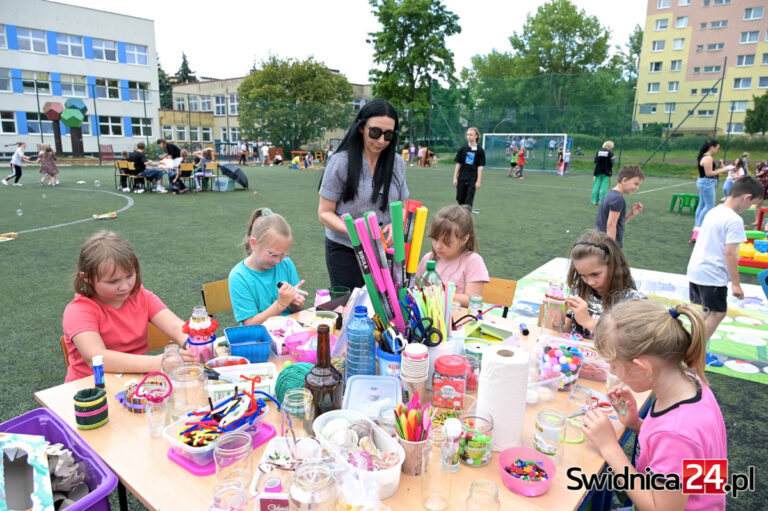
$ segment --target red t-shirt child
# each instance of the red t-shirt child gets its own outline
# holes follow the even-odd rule
[[[518,166],[520,167],[524,167],[525,163],[525,159],[524,152],[525,151],[521,150],[520,151],[518,154]]]
[[[167,307],[155,294],[141,286],[138,292],[131,294],[119,308],[108,305],[96,299],[77,294],[65,309],[63,316],[64,336],[70,362],[65,381],[66,382],[92,375],[92,369],[83,358],[72,341],[72,337],[80,333],[90,331],[99,333],[107,349],[132,354],[145,354],[148,348],[148,321]]]

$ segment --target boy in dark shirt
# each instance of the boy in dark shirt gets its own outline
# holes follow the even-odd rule
[[[618,175],[618,184],[606,194],[600,205],[595,222],[595,228],[616,240],[619,246],[623,247],[623,236],[625,223],[644,210],[642,203],[634,203],[631,210],[627,215],[624,195],[630,195],[638,190],[644,179],[644,174],[638,165],[626,165],[621,168]]]
[[[466,131],[467,144],[462,147],[458,152],[454,160],[456,164],[453,176],[453,184],[457,191],[456,199],[458,204],[466,206],[475,214],[480,212],[473,209],[473,203],[475,191],[481,187],[482,172],[485,164],[485,156],[483,148],[478,145],[480,136],[479,129],[472,127]]]

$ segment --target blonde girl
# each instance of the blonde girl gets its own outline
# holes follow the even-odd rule
[[[116,233],[108,231],[99,231],[86,241],[80,251],[74,283],[75,296],[65,309],[63,317],[64,338],[70,361],[65,382],[91,375],[92,356],[103,355],[104,369],[109,372],[141,373],[160,370],[162,355],[145,355],[148,348],[148,322],[152,323],[177,343],[183,344],[187,337],[182,331],[183,321],[176,315],[153,293],[142,286],[141,271],[137,257],[129,243]],[[183,357],[190,362],[194,360],[192,353],[182,349]]]
[[[40,180],[40,185],[43,187],[47,178],[49,183],[52,186],[57,186],[59,182],[57,177],[59,173],[59,170],[55,162],[56,157],[53,148],[49,145],[44,145],[38,156],[37,161],[41,163],[40,172],[42,176]]]
[[[566,330],[587,338],[592,338],[597,321],[604,311],[610,310],[617,303],[634,298],[646,298],[636,288],[630,273],[630,268],[621,249],[615,240],[604,233],[593,230],[581,236],[573,245],[570,252],[571,263],[568,271],[567,282],[571,295],[565,299],[567,310]]]
[[[433,220],[428,234],[432,241],[432,250],[425,255],[420,262],[417,269],[417,277],[421,277],[426,269],[426,262],[430,260],[436,261],[436,270],[443,282],[454,282],[456,286],[456,294],[454,300],[460,303],[464,306],[468,306],[470,295],[482,295],[484,284],[489,282],[489,275],[483,259],[478,252],[479,248],[476,238],[472,216],[469,209],[458,205],[445,207],[441,209]]]
[[[305,281],[299,279],[295,266],[288,253],[293,242],[291,228],[285,219],[267,208],[259,208],[251,215],[243,242],[247,256],[233,268],[229,275],[229,289],[235,320],[243,325],[260,324],[270,317],[289,314],[302,309],[308,292],[301,289]]]
[[[610,390],[607,395],[613,403],[625,402],[627,413],[619,415],[620,421],[638,435],[638,456],[633,467],[617,440],[616,433],[610,420],[604,412],[593,410],[586,412],[583,424],[584,433],[601,454],[615,474],[628,471],[630,480],[637,473],[674,474],[682,481],[681,467],[683,459],[727,459],[727,437],[721,410],[704,376],[706,336],[705,320],[691,304],[680,304],[671,310],[658,303],[645,300],[631,300],[616,306],[599,320],[595,340],[597,350],[610,364],[612,373],[619,377],[626,386]],[[726,495],[688,495],[672,490],[641,489],[637,487],[626,491],[637,509],[725,510]],[[647,418],[641,420],[633,393],[648,392],[656,395]],[[687,318],[690,328],[686,328],[681,315]]]

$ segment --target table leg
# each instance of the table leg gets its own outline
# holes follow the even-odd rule
[[[122,482],[118,481],[117,489],[118,493],[118,499],[119,507],[120,511],[128,511],[127,498],[127,491],[125,487]]]

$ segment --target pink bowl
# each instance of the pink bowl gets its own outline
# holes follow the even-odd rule
[[[547,492],[552,481],[555,476],[556,468],[554,463],[550,457],[531,448],[523,447],[514,447],[502,451],[499,456],[499,463],[502,475],[502,479],[506,487],[510,490],[518,494],[530,497],[539,496]],[[506,472],[505,467],[513,463],[518,459],[525,461],[532,461],[545,470],[549,477],[548,479],[536,482],[526,481],[512,476]]]
[[[285,344],[288,349],[291,359],[295,362],[304,362],[316,364],[317,360],[317,354],[316,350],[310,349],[302,349],[301,346],[305,345],[310,340],[318,334],[313,330],[308,330],[295,333],[289,336],[285,340]],[[333,349],[337,339],[334,335],[330,334],[331,350]]]

